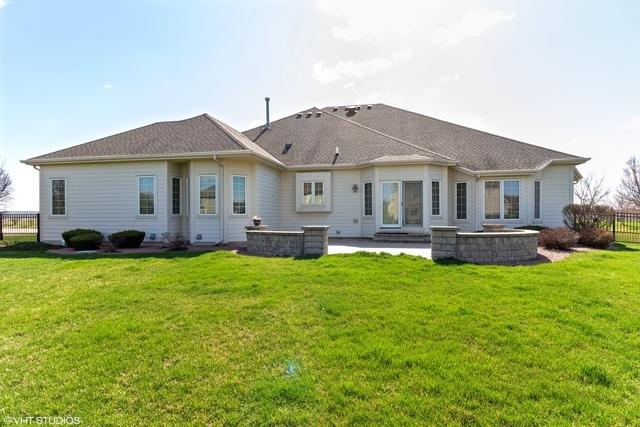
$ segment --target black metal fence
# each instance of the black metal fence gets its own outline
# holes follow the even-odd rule
[[[40,241],[40,213],[35,213],[0,212],[0,240]]]
[[[636,212],[618,212],[612,214],[610,219],[606,225],[607,229],[613,233],[614,239],[615,241],[626,242],[640,243],[640,213]]]

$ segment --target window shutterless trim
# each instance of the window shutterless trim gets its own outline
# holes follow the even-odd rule
[[[205,216],[210,217],[218,215],[219,191],[219,182],[217,174],[198,174],[197,191],[197,214],[200,216]],[[214,203],[213,205],[214,213],[201,213],[201,209],[202,205],[201,203],[202,183],[200,179],[204,177],[211,177],[215,179]]]
[[[373,216],[373,183],[369,181],[363,183],[363,216],[368,217]],[[367,186],[369,186],[370,196],[369,202],[371,206],[367,206]]]
[[[50,195],[49,199],[50,203],[49,215],[56,217],[67,217],[67,178],[63,177],[51,177],[50,180]],[[54,195],[53,190],[53,181],[64,181],[64,191],[63,195],[64,199],[64,207],[63,205],[64,213],[62,214],[57,214],[53,212],[54,203],[53,198]]]
[[[148,217],[156,216],[157,212],[157,181],[155,175],[137,175],[137,216]],[[140,181],[144,178],[153,178],[153,213],[149,214],[145,214],[141,213],[141,206],[140,201],[141,203],[140,195],[141,197],[140,185]]]
[[[182,215],[183,207],[182,198],[183,194],[182,177],[172,176],[171,183],[171,215]],[[174,213],[174,188],[173,186],[176,179],[178,180],[178,213]]]
[[[247,175],[233,174],[231,176],[231,214],[235,216],[246,216],[248,211],[248,205],[247,207],[248,199],[248,191],[247,184],[248,182]],[[244,179],[244,213],[238,213],[234,212],[235,206],[234,207],[235,199],[234,179],[235,177]]]

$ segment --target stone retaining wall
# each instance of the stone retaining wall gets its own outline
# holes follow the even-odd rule
[[[247,241],[247,251],[252,254],[266,256],[300,256],[323,255],[328,254],[328,234],[329,226],[304,226],[301,231],[281,231],[259,230],[246,229]]]
[[[513,230],[498,232],[458,233],[458,227],[433,227],[432,229],[432,256],[434,260],[446,258],[453,258],[463,261],[478,263],[508,263],[532,260],[537,257],[538,241],[538,232],[529,230]]]

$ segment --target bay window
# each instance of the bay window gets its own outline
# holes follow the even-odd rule
[[[217,195],[217,175],[201,175],[199,178],[199,215],[215,215],[217,211],[216,197]]]
[[[232,196],[233,198],[232,203],[233,215],[246,215],[246,176],[242,176],[234,175],[232,178]]]
[[[431,182],[431,188],[432,216],[440,216],[440,181],[435,180]]]
[[[372,196],[373,195],[372,188],[372,184],[371,182],[368,182],[364,183],[364,215],[367,216],[372,216],[372,209],[373,205]]]
[[[460,182],[456,184],[456,219],[461,220],[467,220],[467,182]]]

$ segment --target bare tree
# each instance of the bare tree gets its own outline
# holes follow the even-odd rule
[[[640,162],[634,155],[627,162],[627,166],[624,170],[624,174],[620,185],[617,191],[618,198],[631,205],[636,209],[640,209]]]
[[[604,177],[599,178],[593,175],[587,177],[582,179],[575,187],[575,195],[580,204],[587,205],[592,207],[596,205],[605,204],[611,191],[604,186]]]
[[[4,207],[8,202],[11,198],[13,191],[13,183],[11,178],[8,172],[4,166],[4,160],[0,166],[0,207]]]

